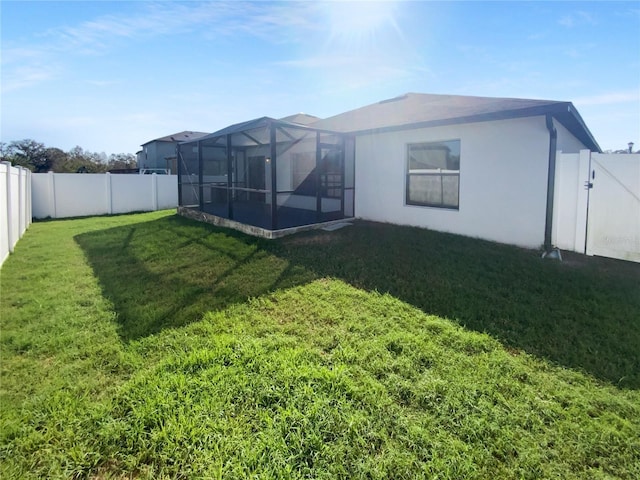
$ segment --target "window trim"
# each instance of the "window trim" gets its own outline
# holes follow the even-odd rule
[[[409,157],[410,147],[418,145],[441,144],[449,142],[459,142],[460,148],[460,157],[462,157],[462,142],[460,138],[452,138],[444,140],[435,140],[415,142],[409,142],[405,144],[404,167],[404,206],[427,208],[435,208],[453,211],[459,211],[460,207],[460,163],[457,170],[436,169],[429,171],[410,174],[410,162]],[[425,203],[409,200],[409,183],[412,175],[419,176],[439,176],[442,184],[443,177],[450,176],[458,176],[457,205],[455,206],[447,205],[443,203]],[[441,198],[445,190],[441,189]]]

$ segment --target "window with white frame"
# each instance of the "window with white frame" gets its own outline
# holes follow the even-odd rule
[[[460,140],[449,140],[440,142],[416,143],[407,145],[406,184],[406,205],[412,205],[459,209],[460,146]]]

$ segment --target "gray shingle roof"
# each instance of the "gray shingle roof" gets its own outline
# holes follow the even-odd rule
[[[571,102],[525,99],[408,93],[400,96],[350,111],[315,122],[312,127],[358,134],[456,124],[551,114],[589,148],[600,152],[600,148]]]

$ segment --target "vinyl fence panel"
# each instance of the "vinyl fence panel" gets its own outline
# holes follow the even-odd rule
[[[33,218],[62,218],[125,213],[140,211],[151,211],[177,207],[177,175],[155,175],[83,174],[50,173],[44,174],[33,174]]]
[[[596,255],[636,262],[640,262],[640,154],[593,154],[591,166],[593,187],[590,194],[588,225],[587,255]]]
[[[586,227],[589,191],[586,185],[589,180],[589,166],[591,151],[584,150],[579,153],[561,154],[557,155],[554,203],[553,230],[552,235],[554,245],[561,249],[584,253],[586,242]]]
[[[12,167],[9,162],[0,162],[0,265],[4,262],[31,223],[31,172],[23,167]]]
[[[600,154],[584,150],[577,154],[557,154],[553,228],[553,243],[560,249],[636,262],[640,262],[640,154]]]

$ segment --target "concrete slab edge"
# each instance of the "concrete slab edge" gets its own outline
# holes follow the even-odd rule
[[[221,227],[233,229],[253,236],[269,239],[274,239],[301,232],[319,229],[347,221],[352,220],[352,218],[342,219],[319,223],[311,224],[276,230],[270,230],[255,226],[245,224],[232,220],[210,214],[188,207],[177,207],[177,213],[184,217]]]

